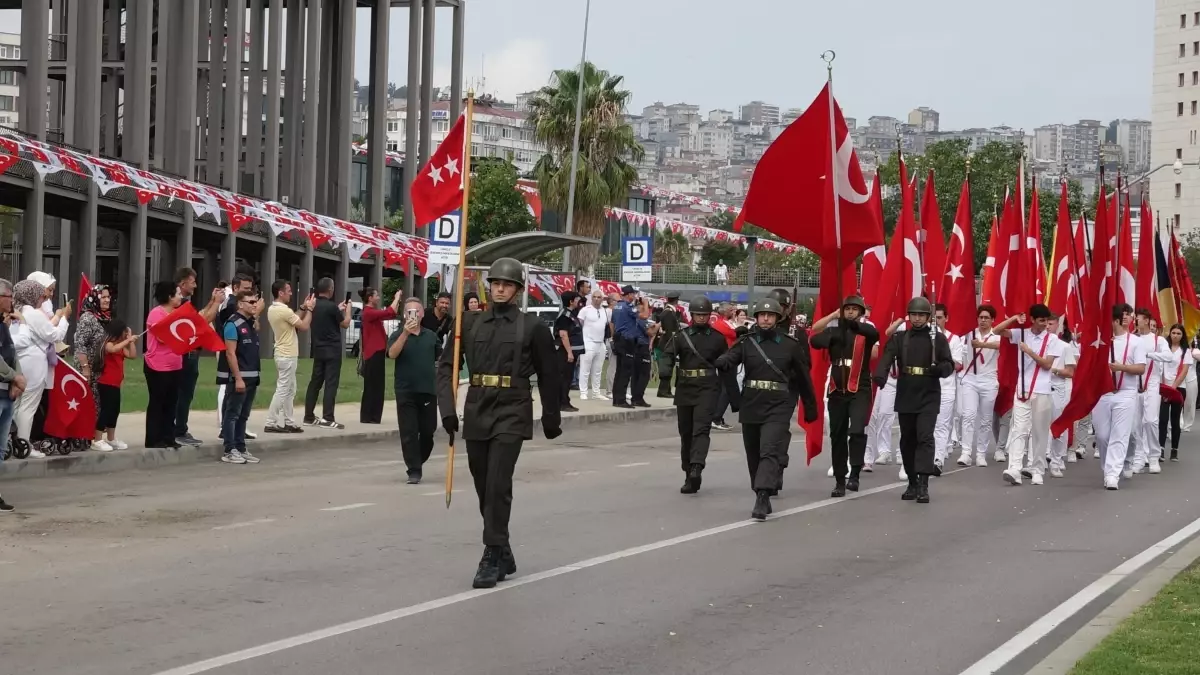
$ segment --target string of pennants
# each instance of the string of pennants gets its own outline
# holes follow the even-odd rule
[[[655,216],[617,207],[606,208],[606,214],[609,218],[626,220],[632,224],[649,227],[650,229],[684,235],[690,239],[723,242],[736,245],[746,245],[746,236],[740,234],[690,223],[684,221]],[[796,245],[763,238],[757,240],[757,249],[776,251],[789,255],[799,252],[800,247]]]
[[[252,220],[265,222],[275,236],[305,235],[315,249],[324,244],[345,246],[349,258],[357,263],[371,250],[379,250],[388,266],[411,261],[423,276],[428,268],[428,240],[422,237],[342,220],[273,202],[243,195],[216,187],[143,170],[118,160],[101,158],[7,132],[0,132],[0,173],[6,171],[18,161],[27,160],[42,178],[55,173],[66,171],[92,180],[103,195],[120,188],[134,189],[139,204],[146,205],[157,197],[189,204],[197,218],[206,215],[220,224],[223,213],[231,231],[235,232]]]

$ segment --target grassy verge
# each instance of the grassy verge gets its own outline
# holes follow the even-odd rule
[[[1200,564],[1193,564],[1162,589],[1152,601],[1135,612],[1072,669],[1071,675],[1192,675],[1200,671]]]

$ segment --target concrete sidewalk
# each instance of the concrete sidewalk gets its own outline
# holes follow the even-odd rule
[[[117,438],[129,444],[128,450],[103,453],[89,450],[64,456],[56,455],[40,459],[10,459],[0,463],[0,480],[109,472],[217,460],[224,450],[218,437],[217,411],[192,411],[189,420],[190,433],[205,443],[198,447],[186,447],[176,450],[144,447],[145,413],[124,413],[118,421]],[[246,429],[259,435],[257,439],[248,441],[247,449],[256,454],[291,450],[343,447],[354,444],[393,440],[400,445],[395,402],[386,400],[382,423],[378,425],[359,423],[359,404],[345,404],[336,406],[335,418],[346,427],[343,431],[304,426],[303,434],[267,434],[263,432],[266,418],[266,410],[253,410]],[[613,407],[610,401],[580,401],[578,392],[573,391],[570,398],[580,412],[562,412],[563,430],[576,429],[592,423],[623,421],[660,420],[675,416],[675,408],[668,399],[651,399],[653,407],[628,410]],[[536,388],[534,394],[535,437],[541,434],[541,406]],[[465,386],[460,389],[458,407],[461,416],[467,390]],[[303,402],[295,407],[295,419],[298,423],[303,417]],[[439,424],[438,436],[445,442],[446,437]],[[272,392],[260,391],[258,397],[269,397]]]

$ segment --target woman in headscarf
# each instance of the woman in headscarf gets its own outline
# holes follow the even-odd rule
[[[16,402],[14,415],[18,437],[29,442],[34,418],[41,400],[43,392],[52,379],[49,367],[49,357],[55,344],[65,339],[69,325],[70,306],[63,307],[48,318],[41,308],[45,297],[45,287],[34,281],[27,280],[16,283],[13,290],[14,308],[21,318],[20,324],[12,333],[19,363],[27,382],[27,387]],[[45,457],[40,451],[32,448],[30,457]]]
[[[56,281],[52,274],[41,271],[35,271],[26,278],[41,285],[45,288],[40,306],[43,313],[49,318],[53,318],[55,312],[54,305],[54,294],[56,287]],[[51,371],[57,363],[59,353],[65,353],[67,346],[63,343],[55,343],[48,349],[48,361]],[[53,376],[52,371],[46,387],[52,386]]]
[[[76,363],[82,375],[87,378],[94,394],[93,399],[99,412],[100,397],[97,381],[105,364],[104,344],[106,340],[106,329],[111,317],[111,292],[108,286],[102,284],[93,287],[82,302],[82,315],[76,328],[74,339],[74,351]],[[115,449],[103,440],[102,431],[96,430],[92,449],[105,452]]]

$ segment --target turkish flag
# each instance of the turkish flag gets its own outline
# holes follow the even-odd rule
[[[946,245],[936,193],[934,174],[931,169],[928,174],[923,197],[920,206],[921,245],[922,265],[925,275],[924,291],[927,297],[934,303],[942,301],[941,288],[942,278],[946,271]]]
[[[1110,222],[1107,216],[1105,189],[1102,184],[1098,202],[1094,241],[1098,243],[1093,249],[1092,269],[1097,273],[1090,275],[1085,298],[1085,328],[1080,337],[1081,353],[1076,369],[1070,401],[1051,426],[1052,436],[1058,436],[1091,411],[1102,396],[1112,391],[1114,386],[1109,367],[1112,338],[1112,309],[1116,302],[1116,293],[1110,256],[1114,249],[1100,243],[1110,241]]]
[[[981,297],[982,303],[994,306],[1001,305],[999,286],[999,274],[996,263],[998,252],[999,224],[998,217],[994,214],[989,237],[989,241],[982,273],[982,292]],[[1009,198],[1006,190],[1005,201],[1005,209]]]
[[[463,206],[463,170],[465,151],[464,135],[465,116],[461,116],[427,162],[417,173],[411,184],[410,192],[414,221],[418,226],[426,225]]]
[[[1015,314],[1029,311],[1033,292],[1031,288],[1031,267],[1028,263],[1025,231],[1021,222],[1023,211],[1023,191],[1019,189],[1016,199],[1007,199],[1001,218],[997,243],[996,260],[999,282],[998,321]],[[1002,339],[997,360],[997,375],[999,387],[994,409],[996,415],[1002,415],[1011,410],[1018,380],[1017,359],[1017,347],[1010,341]],[[1026,258],[1023,277],[1020,270],[1022,257]]]
[[[1122,216],[1122,224],[1117,241],[1118,251],[1116,259],[1119,263],[1120,276],[1116,281],[1118,290],[1117,301],[1129,304],[1136,309],[1140,307],[1137,302],[1136,280],[1134,266],[1131,209],[1128,199],[1126,200]],[[1151,223],[1145,222],[1144,227]]]
[[[864,252],[861,265],[861,274],[860,292],[867,306],[874,310],[881,294],[881,282],[886,259],[886,246],[880,245],[871,248]]]
[[[1138,261],[1136,273],[1135,294],[1136,299],[1135,308],[1147,308],[1160,326],[1162,321],[1158,299],[1158,282],[1156,273],[1155,238],[1155,231],[1152,226],[1153,220],[1148,198],[1143,196],[1140,213],[1141,230],[1140,228]]]
[[[1076,272],[1070,280],[1066,310],[1067,319],[1072,332],[1078,332],[1082,326],[1085,314],[1085,304],[1084,297],[1089,278],[1088,261],[1085,244],[1087,233],[1087,221],[1082,213],[1072,235],[1073,257],[1070,261]]]
[[[827,85],[799,118],[789,125],[768,148],[755,168],[743,207],[733,226],[739,233],[744,223],[755,225],[806,248],[823,258],[834,258],[839,250],[843,262],[856,259],[866,249],[883,243],[883,238],[844,118]]]
[[[1048,307],[1055,316],[1062,316],[1066,313],[1070,287],[1073,282],[1075,268],[1072,264],[1073,257],[1073,235],[1069,209],[1067,184],[1064,180],[1061,186],[1060,202],[1058,209],[1058,219],[1054,237],[1045,300]]]
[[[964,180],[961,190],[954,224],[952,229],[947,259],[946,271],[941,282],[940,299],[947,309],[947,329],[953,335],[964,335],[976,328],[976,299],[974,261],[974,249],[969,182]]]
[[[1007,317],[1027,312],[1036,301],[1036,272],[1037,266],[1035,248],[1040,245],[1031,242],[1024,220],[1023,162],[1019,170],[1017,198],[1003,216],[999,242],[1002,246],[1007,242],[1008,258],[1004,265],[997,263],[1001,271],[1002,295],[1004,299],[1003,312]],[[1031,213],[1037,214],[1038,198],[1035,190],[1031,204]]]
[[[78,291],[77,302],[77,318],[80,314],[83,306],[83,302],[91,291],[92,285],[85,274],[81,274],[81,277]]]
[[[92,439],[94,435],[97,415],[96,406],[88,380],[63,360],[59,359],[55,367],[53,380],[54,386],[49,393],[48,406],[43,429],[46,435],[62,439]]]
[[[902,196],[901,213],[890,244],[882,277],[878,311],[873,311],[873,315],[881,318],[874,324],[879,327],[881,351],[886,344],[885,332],[892,322],[906,316],[908,301],[923,294],[923,277],[919,252],[917,227],[913,212],[915,197],[915,186],[908,181],[906,167],[901,159],[900,167]]]
[[[173,352],[181,355],[189,353],[198,348],[202,348],[215,352],[225,351],[225,343],[207,321],[201,316],[192,303],[184,303],[165,318],[149,328],[149,332],[165,346]]]
[[[803,405],[799,406],[797,411],[798,423],[805,431],[807,465],[822,452],[824,437],[825,394],[827,387],[827,376],[831,364],[828,350],[820,349],[813,349],[810,370],[817,402],[817,418],[811,424],[805,423]],[[820,266],[819,291],[814,317],[826,316],[840,308],[844,297],[856,293],[854,260],[844,264],[843,269],[839,271],[835,260],[823,259]]]

